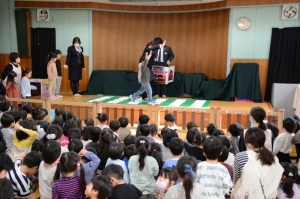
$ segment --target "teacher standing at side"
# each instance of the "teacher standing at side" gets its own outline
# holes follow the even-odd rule
[[[83,48],[80,46],[81,42],[79,37],[74,37],[72,44],[74,45],[68,47],[67,54],[67,58],[66,63],[64,66],[64,68],[69,68],[68,77],[68,78],[70,81],[70,86],[74,97],[78,97],[82,96],[78,93],[79,83],[79,82],[82,78],[82,68],[83,70],[85,66],[84,63]]]

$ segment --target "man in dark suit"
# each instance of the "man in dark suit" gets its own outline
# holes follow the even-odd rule
[[[171,47],[164,45],[159,49],[154,52],[154,54],[155,60],[154,65],[169,67],[171,63],[175,56],[171,48]],[[164,98],[166,97],[167,89],[167,85],[163,84],[157,84],[156,82],[156,93],[158,94],[153,97],[157,97],[161,96]],[[160,46],[162,43],[163,45],[163,40],[159,37],[158,37],[154,39],[154,42],[158,44]]]

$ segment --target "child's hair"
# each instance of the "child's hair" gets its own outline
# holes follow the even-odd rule
[[[12,125],[11,124],[15,122],[15,120],[13,116],[14,115],[12,115],[9,113],[4,113],[1,118],[1,123],[3,127],[4,128],[8,128]]]
[[[157,137],[163,138],[166,133],[167,132],[171,130],[167,127],[163,127],[161,130],[161,133],[157,135],[159,136]]]
[[[300,125],[299,121],[296,121],[295,135],[300,129]],[[269,130],[270,128],[273,133],[274,134],[276,134],[272,131],[274,130],[268,126]],[[276,137],[278,135],[279,129],[278,131]],[[275,125],[274,125],[274,126],[278,127]],[[278,129],[278,128],[277,127],[277,129]]]
[[[202,132],[197,132],[194,137],[193,144],[197,146],[201,146],[202,145],[203,147],[203,144],[206,138],[206,135]]]
[[[86,126],[86,128],[85,126],[81,132],[82,134],[81,139],[85,141],[88,141],[90,138],[90,132],[93,127],[94,126]]]
[[[113,140],[113,136],[110,129],[104,128],[100,135],[99,144],[99,146],[97,148],[97,153],[100,153],[107,157],[109,156],[108,153],[109,155],[108,151],[109,153],[109,148],[110,144],[114,142]],[[97,128],[96,126],[95,128]]]
[[[119,130],[120,126],[120,122],[117,120],[111,120],[109,124],[109,128],[113,131],[114,131],[114,132]]]
[[[69,141],[68,148],[69,151],[73,151],[78,154],[83,148],[83,146],[82,142],[78,139],[73,139]]]
[[[163,145],[166,147],[168,147],[170,140],[175,137],[178,137],[178,135],[176,131],[171,129],[168,129],[168,132],[167,130],[163,137]]]
[[[207,133],[211,136],[216,129],[217,131],[217,126],[215,124],[211,123],[209,125],[208,123],[207,129]]]
[[[55,111],[55,115],[56,117],[61,116],[63,115],[64,111],[64,110],[60,108],[56,108]]]
[[[6,178],[2,178],[4,179],[0,179],[0,186],[2,191],[0,191],[0,198],[5,199],[14,199],[14,192],[11,181]]]
[[[131,156],[136,155],[138,154],[137,149],[136,149],[134,144],[133,144],[126,146],[124,149],[124,155],[128,160]]]
[[[141,135],[147,137],[150,133],[150,126],[147,124],[142,124],[140,127],[140,131]]]
[[[123,116],[119,118],[120,127],[124,128],[127,127],[129,122],[127,117],[125,116]]]
[[[44,135],[43,142],[45,143],[50,140],[55,140],[55,141],[61,138],[63,134],[63,130],[62,129],[59,125],[53,124],[51,125],[50,125],[46,132],[45,137]]]
[[[266,125],[267,125],[267,128],[271,130],[274,136],[274,139],[278,136],[279,132],[279,130],[277,126],[273,123],[268,122]],[[296,125],[299,129],[300,125],[299,127],[298,122],[296,122]],[[296,127],[295,134],[297,131],[296,132],[297,128]]]
[[[154,142],[155,143],[151,143],[150,145],[150,149],[148,155],[154,157],[152,158],[156,159],[157,162],[159,167],[159,170],[161,170],[163,165],[163,157],[161,151],[160,145],[159,144]]]
[[[145,192],[142,192],[142,194],[139,199],[157,199],[154,195],[147,192],[147,191],[143,191]]]
[[[79,197],[83,196],[85,188],[86,188],[85,173],[84,168],[82,164],[80,164],[80,157],[74,152],[66,152],[61,155],[59,163],[57,166],[57,169],[54,178],[54,180],[58,180],[60,177],[61,173],[64,174],[65,174],[77,171],[78,167],[79,165],[80,167],[80,189],[78,192],[78,197]]]
[[[20,111],[22,115],[22,119],[26,119],[27,117],[27,112],[23,111]]]
[[[191,144],[193,144],[196,133],[200,133],[200,132],[197,127],[193,127],[189,129],[188,130],[186,136],[186,140]]]
[[[224,130],[217,129],[213,132],[212,136],[218,137],[220,135],[225,135],[223,131]]]
[[[39,166],[42,160],[41,154],[37,152],[32,151],[27,154],[26,155],[23,160],[22,165],[26,165],[29,168],[38,167],[39,169]]]
[[[0,172],[2,172],[4,170],[9,171],[13,169],[14,168],[14,164],[12,160],[9,155],[8,155],[4,153],[0,153]]]
[[[0,141],[0,153],[6,153],[7,151],[7,147],[5,141]]]
[[[92,118],[87,118],[87,120],[86,118],[84,122],[86,126],[94,126],[94,120]]]
[[[23,106],[23,109],[21,109],[27,113],[27,114],[31,114],[32,112],[32,106],[31,106],[27,104],[28,105]]]
[[[69,141],[73,139],[77,139],[80,140],[81,138],[81,129],[77,127],[75,127],[68,130],[68,137]]]
[[[32,70],[28,68],[26,68],[22,70],[22,75],[23,77],[27,75],[28,73],[32,72]]]
[[[90,138],[92,141],[93,142],[98,142],[101,134],[101,129],[97,127],[91,127],[90,130]]]
[[[192,191],[194,183],[195,177],[196,177],[197,161],[194,157],[190,156],[183,156],[178,160],[176,168],[178,176],[183,179],[183,186],[185,191],[186,199],[191,199],[191,195],[190,192]]]
[[[62,129],[63,127],[63,123],[64,125],[63,119],[60,117],[55,117],[56,118],[52,121],[52,125],[53,124],[59,125]]]
[[[295,182],[299,187],[300,183],[300,176],[299,176],[297,167],[291,164],[292,163],[282,162],[281,165],[284,169],[283,176],[285,176],[285,180],[284,181],[280,183],[280,187],[286,195],[287,198],[293,198],[294,194],[293,186]]]
[[[109,158],[113,160],[116,160],[121,158],[122,154],[124,151],[123,147],[121,143],[115,143],[117,142],[110,144],[108,154],[109,154]]]
[[[196,128],[198,128],[197,124],[194,122],[189,122],[186,127],[187,127],[187,131],[188,130],[195,127]]]
[[[118,180],[123,180],[124,171],[122,167],[120,165],[114,164],[110,164],[106,166],[102,171],[102,175],[106,176],[110,178],[112,177],[117,179]]]
[[[15,123],[18,122],[23,119],[23,115],[21,111],[9,111],[11,112],[6,112],[12,115],[14,117]]]
[[[290,117],[288,117],[284,119],[283,122],[283,129],[284,127],[286,131],[290,133],[294,133],[294,132],[296,128],[296,120],[295,122],[294,118]]]
[[[265,116],[266,118],[266,113],[264,109],[260,107],[253,107],[250,112],[250,114],[255,121],[259,124],[258,128],[262,129],[263,131],[267,130],[267,127],[265,123],[264,122]]]
[[[37,107],[34,107],[32,111],[32,118],[35,120],[42,120],[48,115],[48,111],[46,109]]]
[[[235,123],[230,125],[228,130],[231,135],[231,136],[236,137],[240,136],[244,131],[243,127],[242,125],[238,123]]]
[[[175,137],[171,139],[168,146],[173,155],[176,155],[177,156],[181,154],[183,150],[184,146],[184,142],[179,138],[177,137]]]
[[[77,128],[78,126],[81,130],[82,128],[82,122],[80,118],[75,116],[73,116],[73,118],[76,122],[77,124]]]
[[[150,119],[148,115],[142,114],[139,116],[139,123],[142,124],[147,124],[148,123]]]
[[[7,78],[7,82],[11,82],[16,83],[14,80],[15,77],[17,77],[17,74],[13,71],[12,71],[8,73]]]
[[[53,140],[51,140],[44,144],[44,145],[42,149],[42,157],[43,161],[47,164],[52,164],[60,157],[61,151],[61,147],[59,143]]]
[[[99,176],[94,176],[91,181],[91,182],[93,185],[93,190],[99,191],[98,192],[97,199],[106,199],[110,195],[113,188],[112,184],[109,177],[101,175],[97,175]]]
[[[36,124],[36,122],[34,120],[30,119],[24,119],[26,120],[22,120],[20,123],[20,127],[21,126],[26,129],[31,130],[33,130],[35,128]],[[30,136],[28,134],[24,132],[19,130],[20,131],[16,131],[16,136],[19,141],[21,141],[26,139]]]
[[[64,123],[68,120],[73,118],[73,113],[71,112],[65,111],[67,112],[63,112],[62,117]]]
[[[156,136],[156,135],[158,131],[157,125],[155,124],[151,124],[149,125],[150,127],[150,132],[151,136],[154,136],[152,137]]]
[[[142,55],[139,60],[139,63],[141,63],[145,61],[145,55]]]
[[[223,145],[222,150],[222,154],[218,157],[218,161],[221,162],[225,162],[227,159],[229,155],[229,152],[227,147]]]
[[[95,117],[99,120],[98,121],[102,123],[108,120],[109,119],[107,114],[105,113],[98,113],[97,117]]]
[[[213,137],[208,137],[204,142],[203,146],[203,150],[207,159],[212,160],[216,160],[220,156],[222,149],[223,146],[221,140],[219,138],[212,136]]]
[[[1,112],[5,112],[9,110],[10,108],[10,101],[9,101],[5,99],[6,100],[1,100],[0,103],[0,110]]]
[[[255,127],[253,128],[249,128],[246,133],[245,136],[245,144],[250,143],[248,144],[252,144],[254,148],[259,148],[261,149],[258,154],[258,158],[256,159],[259,159],[262,165],[271,165],[276,162],[275,161],[274,154],[267,149],[264,145],[266,137],[264,131],[260,128]]]
[[[228,138],[224,135],[220,135],[216,137],[219,138],[221,141],[223,146],[226,146],[228,150],[231,148],[231,144]]]
[[[78,125],[76,121],[77,120],[71,119],[70,119],[66,121],[63,128],[63,134],[67,137],[68,137],[68,133],[69,129],[73,128],[78,127]]]
[[[144,169],[145,165],[145,159],[148,153],[149,143],[147,138],[143,136],[139,136],[136,140],[136,141],[135,145],[137,150],[138,150],[139,158],[139,170],[142,171]]]
[[[164,168],[163,168],[160,173],[159,176],[160,176],[166,179],[169,179],[170,183],[172,179],[172,168],[168,167]]]
[[[48,62],[52,59],[57,57],[57,54],[52,52],[51,52],[46,56],[46,60],[45,58],[46,62],[45,60],[46,64],[48,64]]]
[[[175,116],[172,114],[166,114],[164,118],[166,120],[164,121],[171,122],[175,122]]]
[[[63,53],[58,49],[56,49],[55,52],[56,55],[61,54]]]
[[[136,137],[132,135],[127,135],[124,140],[124,145],[127,146],[132,145],[130,144],[135,144],[136,140]]]

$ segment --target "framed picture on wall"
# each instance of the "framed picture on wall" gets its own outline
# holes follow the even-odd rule
[[[49,9],[40,8],[38,9],[37,10],[37,21],[42,22],[49,22],[50,14]]]

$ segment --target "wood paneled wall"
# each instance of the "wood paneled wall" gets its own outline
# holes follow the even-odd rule
[[[264,99],[266,88],[267,75],[268,69],[268,59],[231,59],[231,68],[233,67],[234,63],[255,63],[259,64],[259,73],[260,85],[262,94],[262,98],[264,101]]]
[[[138,61],[147,43],[159,35],[163,40],[167,40],[167,45],[172,47],[175,57],[172,64],[176,66],[176,71],[184,73],[204,73],[210,78],[215,78],[220,79],[225,78],[226,74],[227,50],[228,42],[229,10],[218,10],[220,11],[187,13],[181,14],[146,14],[107,12],[93,11],[93,39],[93,70],[107,69],[116,70],[132,70],[137,71]]]
[[[84,58],[86,68],[82,70],[82,79],[80,82],[79,91],[85,91],[87,87],[89,79],[89,58],[90,57],[86,56]],[[63,69],[62,67],[62,74],[63,78],[62,80],[61,91],[64,92],[71,92],[70,86],[70,82],[68,79],[68,69]],[[0,54],[0,74],[2,73],[5,67],[9,62],[10,64],[9,58],[9,54]],[[20,64],[22,68],[23,69],[28,68],[32,68],[32,59],[29,57],[19,57],[21,58],[21,62]],[[64,64],[66,60],[66,56],[62,56],[61,59],[62,66]]]

